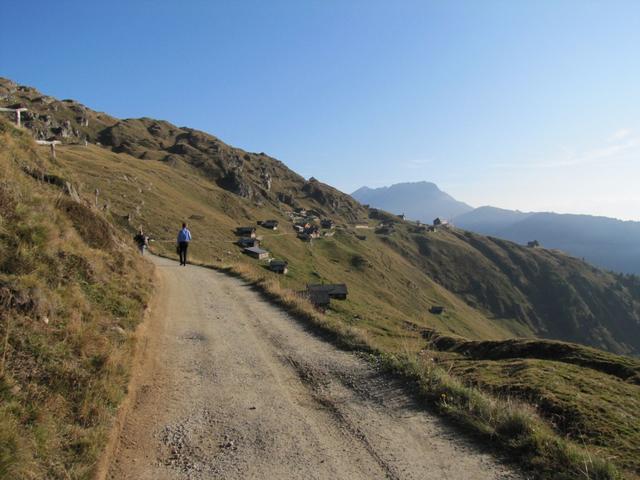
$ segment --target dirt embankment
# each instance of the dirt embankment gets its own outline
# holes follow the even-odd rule
[[[514,479],[522,477],[459,438],[456,433],[416,406],[399,385],[374,370],[361,358],[337,349],[308,332],[291,317],[266,302],[241,281],[207,269],[192,266],[182,267],[171,261],[154,257],[160,282],[157,301],[144,331],[144,351],[118,441],[102,476],[111,479],[259,479],[272,478],[339,479]]]

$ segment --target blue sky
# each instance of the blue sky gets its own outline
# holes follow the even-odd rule
[[[375,187],[402,181],[431,180],[456,197],[475,206],[490,204],[506,208],[598,214],[640,221],[640,1],[437,1],[415,0],[167,1],[16,1],[3,5],[0,35],[0,74],[62,98],[72,98],[119,117],[149,116],[205,130],[238,147],[272,154],[306,177],[314,176],[347,192],[364,185]]]

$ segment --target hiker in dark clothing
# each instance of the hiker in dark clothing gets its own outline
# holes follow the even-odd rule
[[[144,255],[144,250],[148,245],[148,238],[144,233],[141,227],[139,231],[134,237],[134,240],[136,243],[138,247],[141,254],[142,255]]]
[[[189,243],[192,238],[191,233],[188,229],[186,223],[182,223],[182,228],[179,232],[177,238],[178,247],[178,251],[180,259],[180,265],[186,266],[187,262],[187,251]]]

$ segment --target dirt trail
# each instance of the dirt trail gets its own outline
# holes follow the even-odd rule
[[[154,480],[171,479],[511,479],[522,478],[466,442],[436,418],[420,410],[399,387],[355,355],[338,350],[308,332],[290,316],[271,305],[241,281],[217,272],[194,266],[181,267],[169,260],[154,257],[160,282],[156,305],[146,328],[144,357],[134,384],[130,405],[106,477],[110,479]]]

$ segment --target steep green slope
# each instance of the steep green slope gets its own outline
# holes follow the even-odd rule
[[[43,136],[42,117],[47,117],[48,133],[76,146],[65,147],[75,162],[68,165],[86,180],[86,194],[99,190],[98,202],[109,201],[117,214],[135,217],[169,241],[169,230],[182,220],[192,218],[201,240],[200,247],[223,262],[237,257],[237,248],[227,248],[234,239],[232,230],[240,224],[273,217],[284,223],[283,238],[270,236],[265,243],[277,256],[285,256],[292,262],[292,275],[285,281],[298,288],[311,281],[348,281],[352,286],[351,302],[338,307],[361,321],[392,330],[405,319],[475,338],[503,338],[510,335],[533,335],[584,343],[620,353],[640,353],[640,297],[621,279],[561,253],[542,249],[527,249],[508,242],[453,229],[427,233],[391,215],[368,210],[348,196],[314,179],[305,180],[276,159],[234,148],[208,134],[148,118],[118,120],[70,101],[57,102],[31,88],[0,81],[5,104],[24,105],[31,109],[25,125]],[[319,217],[330,217],[343,226],[335,237],[321,241],[315,250],[295,240],[288,216],[294,207],[306,207]],[[393,235],[368,235],[368,240],[358,240],[353,224],[368,221],[373,230],[379,220],[393,223]],[[136,183],[136,167],[128,167],[133,157],[146,161],[148,174]],[[97,142],[124,157],[107,157],[116,165],[102,162],[107,152],[90,144]],[[427,313],[433,303],[446,306],[447,315],[440,317]],[[182,180],[158,183],[159,171],[165,179],[179,174]],[[363,257],[358,268],[351,268],[351,259]],[[64,125],[69,136],[60,136],[59,126]],[[88,139],[90,147],[78,142],[79,138]],[[125,174],[117,165],[134,169]],[[206,209],[205,220],[199,220]]]
[[[249,260],[234,243],[237,239],[234,231],[237,226],[254,223],[259,219],[275,218],[281,221],[281,228],[274,232],[261,228],[258,233],[263,237],[263,244],[274,256],[289,260],[291,273],[281,279],[284,286],[300,290],[309,282],[346,281],[350,289],[349,302],[334,302],[335,311],[350,316],[351,321],[370,324],[385,335],[405,335],[401,326],[405,319],[411,318],[420,323],[476,338],[506,338],[510,331],[491,322],[424,275],[399,254],[385,247],[384,241],[371,232],[367,234],[367,240],[359,240],[344,218],[333,237],[319,239],[310,244],[298,240],[286,212],[291,209],[286,205],[279,209],[268,204],[257,206],[253,201],[230,193],[209,182],[192,169],[181,169],[178,174],[170,165],[153,162],[142,162],[125,154],[116,154],[97,147],[70,146],[59,148],[59,159],[67,168],[74,169],[82,181],[81,188],[88,193],[100,189],[99,204],[110,204],[110,209],[131,231],[141,225],[154,237],[153,248],[166,254],[174,254],[175,235],[183,219],[188,220],[195,238],[192,247],[193,255],[209,263],[228,265]],[[442,318],[429,314],[428,309],[434,302],[449,306],[450,312]],[[316,201],[301,195],[298,202],[310,208]],[[355,258],[363,258],[362,264],[353,265]]]
[[[526,248],[511,242],[453,229],[432,234],[420,235],[399,233],[389,238],[388,243],[396,250],[410,256],[419,267],[437,282],[464,299],[469,304],[497,318],[514,320],[537,336],[578,342],[620,353],[638,354],[640,346],[640,299],[633,288],[633,277],[626,278],[597,269],[581,260],[553,250]]]
[[[140,320],[150,291],[151,269],[143,263],[106,217],[76,195],[74,178],[60,166],[49,163],[27,133],[0,121],[0,479],[89,478],[102,451],[115,409],[125,393],[132,343],[132,331]]]

